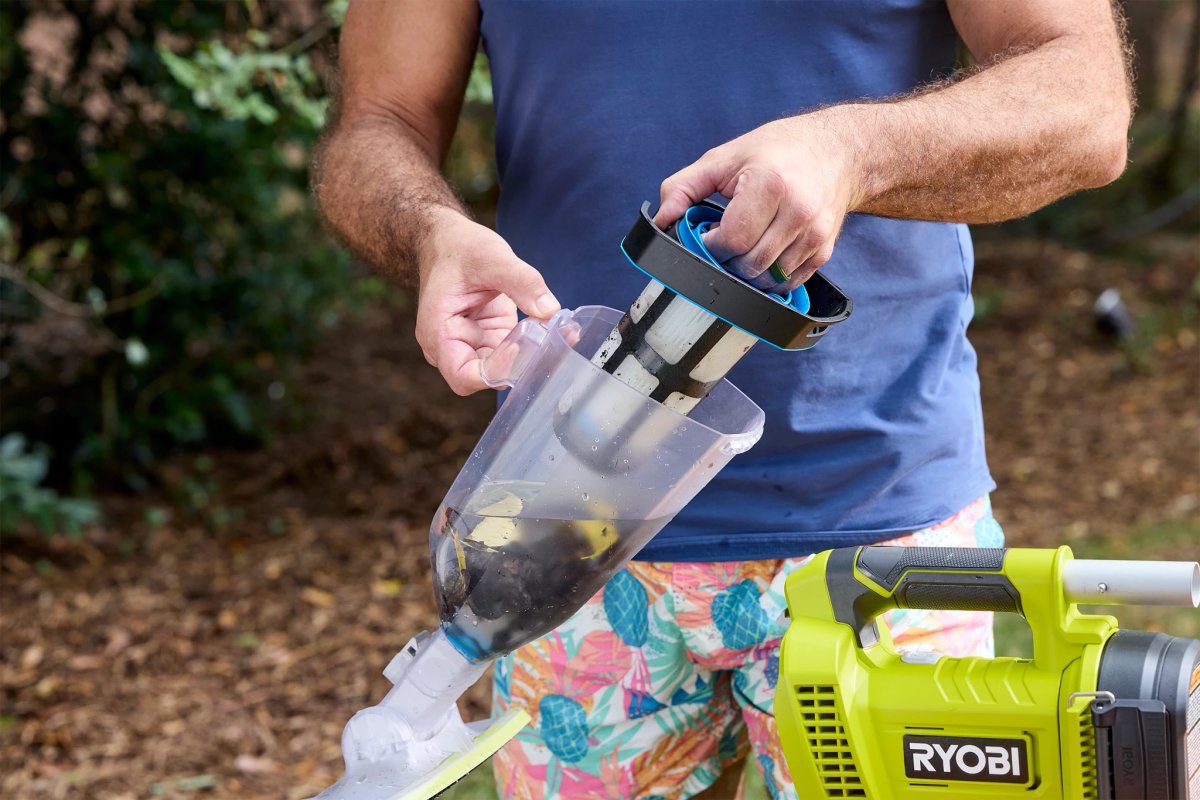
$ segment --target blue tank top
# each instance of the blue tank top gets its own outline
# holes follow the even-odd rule
[[[500,198],[497,227],[519,256],[539,269],[564,307],[599,304],[625,310],[643,287],[646,279],[626,262],[618,246],[645,199],[657,206],[659,183],[712,148],[769,121],[824,104],[894,95],[949,73],[954,63],[956,35],[944,3],[937,0],[816,0],[788,2],[482,1],[482,34],[493,77]],[[974,256],[966,226],[850,215],[824,273],[855,300],[854,314],[808,352],[784,352],[759,343],[728,376],[766,411],[766,429],[759,444],[730,463],[638,556],[647,561],[712,561],[788,557],[831,547],[878,541],[939,522],[995,487],[986,466],[976,356],[965,335],[973,310],[970,288]]]

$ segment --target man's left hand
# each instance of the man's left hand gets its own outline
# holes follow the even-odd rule
[[[699,160],[663,181],[659,209],[653,221],[662,228],[679,218],[688,207],[715,193],[730,198],[722,222],[702,239],[714,257],[760,288],[784,293],[801,284],[828,261],[848,210],[852,208],[860,191],[855,144],[836,134],[822,111],[768,123],[704,154]]]
[[[689,206],[717,192],[730,199],[721,224],[703,239],[714,256],[760,288],[779,291],[796,287],[828,261],[847,212],[898,218],[975,224],[997,222],[1025,215],[1069,193],[1110,183],[1125,169],[1132,93],[1128,78],[1119,14],[1109,0],[1009,0],[1003,3],[948,0],[950,15],[979,68],[958,72],[952,80],[882,101],[850,102],[769,123],[710,151],[663,183],[656,222],[661,228],[679,218]]]

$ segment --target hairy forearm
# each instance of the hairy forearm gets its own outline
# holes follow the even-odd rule
[[[412,286],[417,280],[417,253],[436,216],[448,210],[466,215],[463,206],[438,170],[434,147],[422,141],[415,131],[395,116],[360,114],[349,120],[336,120],[319,146],[314,164],[314,189],[324,220],[339,240],[358,258],[382,274]]]
[[[977,223],[993,222],[1024,215],[1071,192],[1107,184],[1122,172],[1126,158],[1126,139],[1131,110],[1131,94],[1121,58],[1109,52],[1097,54],[1093,43],[1071,35],[1007,57],[964,78],[886,102],[841,105],[814,112],[835,137],[851,143],[860,189],[849,210],[894,217]]]

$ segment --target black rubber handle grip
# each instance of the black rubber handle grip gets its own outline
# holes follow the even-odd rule
[[[1015,589],[1011,592],[999,582],[991,585],[982,585],[975,583],[932,581],[917,574],[905,578],[895,595],[897,608],[973,611],[1020,612],[1019,597],[1015,596]]]
[[[857,560],[858,569],[885,589],[892,590],[902,575],[908,570],[963,572],[973,573],[1002,571],[1006,550],[987,548],[870,546],[860,548]]]
[[[827,568],[827,582],[836,619],[854,626],[863,647],[878,639],[873,620],[887,610],[901,608],[940,610],[1021,612],[1020,594],[1003,572],[1006,550],[969,548],[917,548],[875,546],[837,550],[831,553]]]

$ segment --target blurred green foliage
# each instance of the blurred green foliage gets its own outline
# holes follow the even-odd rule
[[[49,457],[45,447],[30,449],[23,436],[13,433],[0,438],[0,533],[11,532],[23,521],[30,521],[45,533],[63,532],[77,536],[85,524],[95,521],[99,515],[97,507],[88,500],[64,497],[41,485],[47,473]]]
[[[252,5],[199,2],[61,6],[6,2],[0,9],[0,154],[0,297],[4,353],[0,368],[5,429],[49,446],[51,476],[59,484],[86,488],[97,476],[141,488],[151,481],[158,460],[186,446],[257,442],[285,365],[343,313],[351,300],[348,258],[322,235],[306,186],[308,155],[324,115],[323,91],[306,50],[325,38],[337,25],[314,1],[315,19],[301,29]],[[282,15],[295,17],[300,4],[284,4]]]
[[[486,223],[492,223],[499,192],[495,163],[494,138],[494,114],[491,73],[487,58],[481,50],[476,56],[465,93],[465,100],[444,169],[448,180],[476,216]]]
[[[291,0],[284,2],[164,2],[114,5],[7,3],[0,11],[0,217],[0,375],[4,430],[20,432],[22,448],[0,449],[0,472],[10,467],[22,476],[22,497],[74,506],[37,482],[86,491],[99,482],[139,488],[150,486],[162,459],[190,447],[257,443],[275,406],[284,405],[287,366],[358,301],[378,294],[378,280],[352,281],[348,258],[322,234],[307,189],[307,164],[329,102],[319,72],[346,10],[347,0]],[[491,80],[481,53],[471,77],[459,133],[447,163],[448,174],[470,206],[487,220],[497,194],[492,145]],[[69,526],[81,516],[34,514],[31,499],[24,517]]]
[[[271,125],[279,121],[281,107],[292,111],[312,128],[319,128],[323,123],[328,100],[310,96],[321,86],[306,54],[291,56],[285,53],[259,49],[269,47],[269,38],[263,31],[248,32],[247,41],[255,48],[238,53],[219,41],[203,43],[191,57],[178,56],[163,46],[156,50],[176,82],[192,91],[192,100],[198,108],[217,110],[225,119],[243,121],[252,119],[264,125]]]

